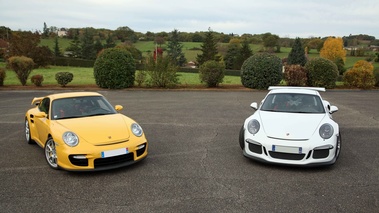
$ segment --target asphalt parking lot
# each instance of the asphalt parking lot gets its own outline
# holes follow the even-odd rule
[[[45,161],[43,150],[36,145],[27,145],[24,135],[24,113],[29,109],[32,98],[62,91],[43,90],[25,91],[10,91],[0,90],[0,123],[0,212],[379,212],[379,91],[329,90],[321,95],[334,105],[338,106],[339,111],[332,116],[340,125],[342,137],[342,149],[340,158],[334,166],[318,168],[295,168],[262,164],[243,157],[238,141],[239,130],[245,118],[254,112],[249,106],[252,101],[259,102],[267,92],[249,91],[146,91],[124,90],[117,91],[103,90],[97,91],[105,96],[113,105],[120,104],[124,106],[123,113],[138,121],[144,130],[149,142],[149,156],[140,163],[120,169],[93,173],[76,173],[50,169]]]

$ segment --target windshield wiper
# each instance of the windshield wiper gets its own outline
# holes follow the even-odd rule
[[[93,116],[97,116],[106,115],[113,114],[109,112],[105,113],[99,113],[87,115],[88,117]]]

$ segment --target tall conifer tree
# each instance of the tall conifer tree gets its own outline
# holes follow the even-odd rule
[[[305,55],[305,50],[302,45],[301,41],[299,37],[297,37],[288,56],[287,64],[290,65],[299,65],[304,66],[307,62],[306,53]]]
[[[196,59],[199,65],[201,65],[205,62],[209,60],[221,61],[220,60],[220,55],[218,55],[217,44],[217,43],[213,35],[213,32],[209,27],[208,32],[205,33],[205,38],[203,43],[201,46],[201,48],[202,54],[198,54]]]
[[[168,56],[173,63],[178,66],[182,66],[185,64],[186,60],[186,59],[183,52],[182,51],[183,46],[179,41],[179,34],[178,30],[175,29],[175,30],[171,32],[171,37],[168,43],[167,48],[167,52]]]

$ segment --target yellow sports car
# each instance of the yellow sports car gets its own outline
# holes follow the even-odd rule
[[[27,111],[25,118],[25,133],[26,139],[29,144],[36,143],[43,148],[48,165],[54,169],[74,170],[79,171],[112,169],[132,164],[144,159],[147,155],[148,144],[143,131],[139,124],[130,118],[117,112],[123,109],[122,105],[117,105],[113,108],[111,104],[101,94],[94,92],[69,92],[49,95],[45,97],[37,97],[32,100],[32,104],[37,106]]]

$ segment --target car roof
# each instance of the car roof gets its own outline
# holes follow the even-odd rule
[[[291,93],[304,94],[319,95],[318,91],[325,91],[325,88],[317,87],[295,87],[277,86],[271,86],[273,87],[269,87],[270,94],[277,93]]]
[[[31,105],[34,105],[39,103],[46,97],[50,98],[51,101],[57,99],[66,98],[75,97],[92,96],[102,96],[102,95],[96,92],[66,92],[64,93],[60,93],[52,94],[42,97],[36,97],[32,100]]]

